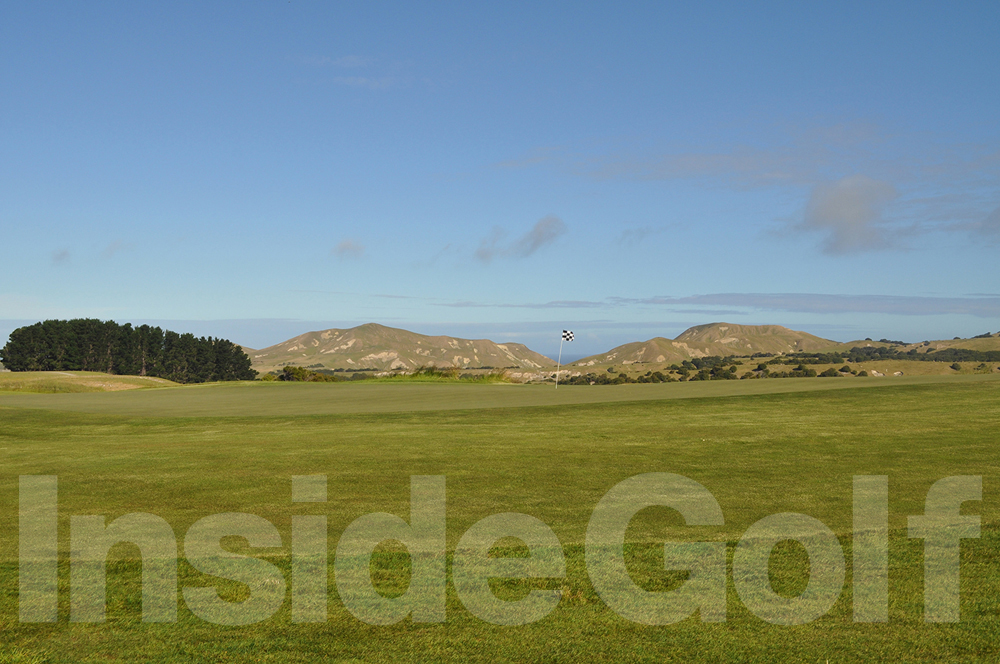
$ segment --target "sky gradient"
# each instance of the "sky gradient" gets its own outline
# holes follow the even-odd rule
[[[0,343],[17,325],[47,318],[94,317],[134,323],[150,321],[259,348],[312,329],[376,322],[424,333],[518,341],[551,356],[565,327],[576,331],[573,357],[715,321],[783,325],[841,341],[867,337],[915,341],[1000,331],[1000,84],[999,3],[682,3],[470,6],[466,3],[338,5],[295,1],[248,3],[6,3],[0,15]]]

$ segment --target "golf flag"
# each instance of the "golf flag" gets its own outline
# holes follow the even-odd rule
[[[574,337],[574,333],[570,330],[564,330],[562,332],[559,351],[559,357],[557,363],[557,370],[555,376],[555,383],[556,389],[558,388],[559,372],[561,368],[561,359],[562,343],[565,342],[573,341]]]

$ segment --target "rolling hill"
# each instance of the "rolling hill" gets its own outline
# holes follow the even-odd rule
[[[960,339],[928,341],[907,345],[900,348],[905,351],[915,348],[920,352],[929,352],[937,350],[943,350],[951,348],[956,348],[983,351],[996,351],[1000,350],[1000,332],[989,336],[982,336],[969,339]]]
[[[750,355],[754,353],[785,353],[822,350],[835,346],[836,342],[776,325],[739,325],[724,323],[714,323],[690,328],[673,340],[662,337],[658,337],[642,342],[632,342],[574,362],[569,366],[584,367],[602,364],[672,363],[695,358],[710,356]]]
[[[981,351],[1000,351],[1000,333],[969,338],[958,338],[943,340],[928,340],[915,343],[902,343],[879,341],[874,341],[870,339],[852,341],[834,344],[827,348],[819,349],[826,351],[848,351],[854,347],[869,347],[873,346],[880,347],[891,346],[902,352],[907,352],[914,349],[919,353],[923,353],[954,348]]]
[[[747,356],[756,353],[768,353],[779,354],[818,351],[822,352],[847,351],[854,347],[893,346],[903,353],[915,349],[920,353],[953,348],[987,351],[1000,349],[1000,333],[968,339],[961,338],[905,344],[867,339],[841,343],[776,325],[739,325],[724,323],[714,323],[690,328],[672,340],[660,336],[643,342],[634,342],[622,345],[605,352],[587,357],[566,366],[573,367],[592,367],[598,365],[629,365],[637,363],[677,363],[683,360],[709,356]]]
[[[348,329],[331,329],[306,333],[272,346],[249,353],[253,368],[264,373],[289,365],[320,369],[341,370],[375,369],[380,371],[395,370],[412,370],[422,366],[442,368],[472,369],[485,367],[500,368],[512,367],[534,369],[556,364],[552,360],[531,350],[519,343],[499,344],[485,339],[471,340],[445,336],[429,336],[372,323]]]
[[[300,366],[314,369],[343,370],[411,371],[422,366],[465,369],[514,367],[532,372],[553,367],[554,361],[517,343],[499,344],[485,339],[471,340],[445,336],[429,336],[372,323],[348,329],[331,329],[306,333],[261,350],[245,349],[252,361],[253,368],[262,373],[277,370],[287,365]],[[567,369],[584,369],[598,365],[669,364],[707,356],[747,356],[757,353],[781,354],[816,351],[846,351],[855,346],[885,346],[890,344],[882,341],[860,340],[841,343],[777,325],[740,325],[721,322],[691,327],[673,339],[658,337],[645,341],[628,343],[565,365]],[[977,350],[1000,350],[1000,333],[986,337],[922,342],[904,345],[891,344],[905,352],[913,348],[923,352],[947,348],[965,348]]]

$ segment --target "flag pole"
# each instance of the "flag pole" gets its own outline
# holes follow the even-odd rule
[[[561,353],[564,339],[561,335],[560,340],[560,345],[559,354],[557,362],[557,367],[555,389],[558,389],[559,372],[561,365]]]

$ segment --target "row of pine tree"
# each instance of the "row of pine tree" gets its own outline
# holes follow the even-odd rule
[[[0,361],[10,371],[95,371],[115,374],[159,377],[182,383],[196,383],[214,381],[253,380],[258,373],[251,368],[251,361],[241,347],[225,339],[198,337],[146,325],[137,326],[93,319],[49,320],[16,329],[10,335],[8,343],[0,351]]]

